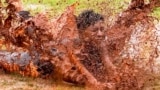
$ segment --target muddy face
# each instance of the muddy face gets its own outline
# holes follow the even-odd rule
[[[84,35],[85,39],[94,40],[98,42],[99,42],[105,39],[105,34],[104,36],[105,31],[104,22],[103,21],[99,21],[93,25],[91,25],[87,28],[86,29],[84,32]]]

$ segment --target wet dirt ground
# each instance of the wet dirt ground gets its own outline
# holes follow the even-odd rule
[[[49,80],[38,78],[24,77],[20,75],[16,74],[7,74],[2,71],[0,73],[0,90],[84,90],[84,88],[79,86],[70,85],[70,84],[64,82],[60,82],[53,80]]]

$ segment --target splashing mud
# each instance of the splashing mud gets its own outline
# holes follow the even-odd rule
[[[159,5],[156,0],[150,1],[152,2],[146,4],[142,1],[138,3],[138,0],[132,0],[130,6],[117,17],[117,21],[113,25],[106,29],[106,37],[104,42],[97,44],[90,42],[81,42],[76,22],[76,16],[74,13],[77,3],[67,7],[65,11],[58,18],[50,20],[45,13],[42,13],[32,17],[30,16],[24,19],[17,11],[17,7],[10,3],[9,2],[7,7],[4,7],[4,11],[8,9],[7,16],[8,17],[0,16],[1,20],[0,34],[2,38],[2,45],[6,45],[7,50],[0,53],[0,66],[6,71],[12,72],[16,72],[21,74],[36,77],[41,76],[45,77],[52,76],[56,77],[68,82],[82,85],[95,86],[95,88],[103,89],[122,90],[142,90],[146,83],[153,78],[149,75],[155,70],[154,65],[154,60],[157,60],[159,57],[159,34],[159,29],[160,28],[156,29],[154,23],[153,23],[155,19],[151,16],[149,14],[155,6],[158,7]]]

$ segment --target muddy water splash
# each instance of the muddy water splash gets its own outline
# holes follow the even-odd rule
[[[25,52],[30,55],[29,61],[22,63],[25,63],[27,67],[23,74],[31,75],[36,77],[44,73],[38,72],[43,66],[38,64],[44,64],[44,71],[50,69],[54,69],[54,75],[59,77],[56,78],[68,79],[75,83],[82,84],[89,84],[94,85],[98,87],[109,88],[124,89],[126,90],[131,89],[135,90],[136,89],[141,89],[145,82],[146,78],[141,78],[146,72],[141,68],[137,67],[133,61],[137,60],[141,60],[141,64],[143,63],[141,59],[145,59],[145,61],[150,61],[150,64],[152,64],[153,59],[156,58],[157,53],[158,39],[159,38],[157,34],[159,29],[154,29],[153,21],[152,17],[148,16],[149,11],[146,9],[147,5],[140,8],[132,6],[122,13],[118,18],[114,25],[110,28],[108,30],[106,34],[107,38],[106,42],[106,46],[104,48],[105,52],[101,55],[110,63],[107,63],[103,60],[105,64],[103,66],[107,68],[112,65],[115,67],[113,71],[109,69],[108,70],[106,75],[104,74],[101,79],[97,78],[97,77],[102,75],[102,71],[98,72],[93,71],[98,68],[93,66],[92,70],[87,66],[90,61],[87,64],[80,62],[78,57],[76,55],[81,52],[79,51],[84,47],[80,47],[83,43],[79,41],[79,38],[75,20],[74,10],[75,8],[75,4],[68,7],[65,12],[56,19],[52,20],[52,21],[47,18],[45,14],[40,14],[23,22],[19,18],[13,8],[7,8],[12,11],[9,13],[7,18],[1,28],[1,35],[6,38],[4,42],[8,45],[10,43],[10,51]],[[1,66],[7,70],[12,72],[16,71],[20,71],[19,68],[22,65],[19,63],[13,63],[5,64],[8,63],[7,58],[2,58]],[[49,62],[55,66],[55,68],[43,62]],[[107,76],[107,78],[104,83],[100,80]],[[17,69],[10,70],[13,66]],[[38,58],[37,62],[31,62]],[[4,56],[8,56],[5,54],[4,52]],[[36,52],[39,55],[35,55]],[[30,71],[32,73],[26,73]]]

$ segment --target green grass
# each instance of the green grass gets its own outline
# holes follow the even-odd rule
[[[153,11],[152,15],[157,18],[160,19],[160,7],[157,8],[156,7]]]
[[[76,14],[78,14],[82,11],[86,9],[92,9],[98,12],[102,13],[106,12],[107,13],[108,11],[112,11],[114,13],[120,12],[123,8],[125,4],[124,5],[124,1],[120,0],[113,0],[115,1],[109,0],[97,0],[99,1],[91,0],[22,0],[23,2],[24,8],[31,11],[34,14],[38,12],[42,12],[45,11],[51,12],[51,14],[55,16],[60,14],[64,11],[66,7],[74,3],[78,2],[79,4],[76,8]],[[38,7],[36,7],[38,8],[34,10],[25,7],[29,6],[27,5],[32,5],[30,4],[35,5],[42,5]],[[44,11],[44,8],[42,7],[43,5],[46,9]],[[104,3],[106,4],[103,4]]]

